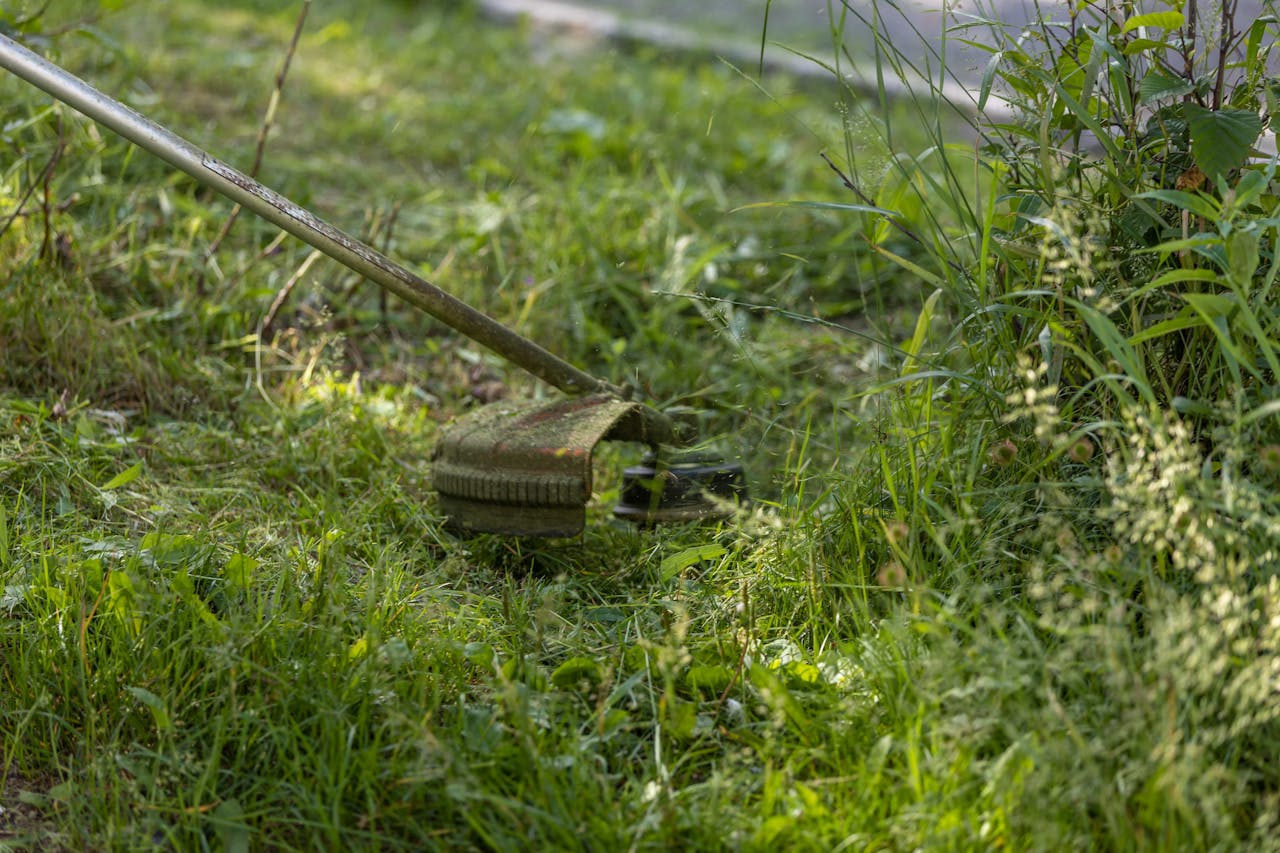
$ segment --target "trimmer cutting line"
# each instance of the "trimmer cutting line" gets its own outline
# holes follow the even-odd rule
[[[668,455],[663,449],[689,445],[690,429],[655,408],[630,399],[632,391],[588,374],[432,284],[363,243],[7,37],[0,35],[0,66],[370,280],[570,396],[550,403],[492,403],[446,427],[433,456],[433,482],[451,526],[464,531],[516,535],[571,536],[581,532],[592,489],[592,452],[602,439],[649,444],[653,451],[641,465],[626,469],[622,500],[614,514],[643,525],[723,516],[729,502],[746,499],[742,468],[736,463]]]

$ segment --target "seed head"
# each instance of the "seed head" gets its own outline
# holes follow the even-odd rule
[[[898,560],[891,560],[881,565],[877,573],[877,580],[880,586],[887,588],[900,588],[905,584],[907,576],[906,570]]]
[[[885,523],[884,528],[887,541],[891,544],[901,544],[906,541],[910,531],[908,525],[904,522],[900,520],[893,520]]]
[[[1069,459],[1075,462],[1082,464],[1087,462],[1093,457],[1095,450],[1095,446],[1093,440],[1086,436],[1081,438],[1071,445],[1067,454]]]
[[[1259,462],[1263,470],[1270,474],[1276,474],[1280,473],[1280,444],[1270,444],[1261,448],[1259,452]]]
[[[1005,439],[992,445],[989,450],[989,456],[992,463],[999,467],[1007,467],[1012,464],[1018,454],[1018,448],[1011,439]]]

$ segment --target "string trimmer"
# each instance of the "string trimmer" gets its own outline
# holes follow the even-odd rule
[[[659,449],[688,445],[691,431],[653,407],[631,399],[631,390],[592,376],[456,298],[363,243],[1,34],[0,65],[147,151],[569,395],[552,403],[490,404],[446,427],[433,456],[433,480],[443,511],[456,529],[517,535],[569,536],[583,530],[586,506],[592,494],[592,458],[595,445],[604,440],[642,442],[655,450],[642,464],[625,471],[623,497],[614,514],[644,524],[722,515],[725,500],[744,497],[741,466],[702,459],[668,460]]]

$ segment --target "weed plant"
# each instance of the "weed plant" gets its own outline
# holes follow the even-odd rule
[[[934,286],[890,380],[868,390],[867,439],[876,450],[803,529],[804,546],[773,548],[794,577],[817,573],[808,590],[768,601],[775,614],[806,606],[813,649],[850,647],[865,676],[892,664],[903,672],[892,696],[879,695],[886,730],[877,759],[896,769],[897,802],[886,822],[900,842],[1050,849],[1275,849],[1277,795],[1277,567],[1276,237],[1274,9],[1248,19],[1234,4],[1067,4],[1021,26],[1004,25],[994,13],[952,13],[944,37],[920,61],[900,44],[881,43],[881,69],[914,86],[923,117],[961,108],[972,113],[972,146],[938,133],[925,150],[896,152],[885,167],[866,168],[853,146],[868,118],[850,94],[850,155],[837,165],[860,206],[863,244]],[[949,53],[959,47],[986,55],[985,68],[968,104],[945,103]],[[878,26],[848,4],[835,10],[837,49],[844,26]],[[920,802],[934,823],[912,825]],[[864,772],[852,776],[855,787],[880,780]],[[904,14],[891,4],[880,4],[877,16]],[[914,243],[909,256],[888,241]]]

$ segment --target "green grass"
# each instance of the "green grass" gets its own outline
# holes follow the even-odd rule
[[[442,423],[474,406],[477,392],[544,395],[534,381],[322,260],[298,286],[269,338],[256,337],[263,314],[307,252],[246,215],[214,258],[205,254],[230,206],[8,77],[0,80],[0,224],[27,198],[0,251],[0,849],[1275,849],[1278,778],[1276,449],[1272,193],[1248,194],[1247,168],[1192,259],[1112,264],[1104,245],[1160,164],[1191,156],[1174,138],[1124,161],[1129,190],[1073,135],[1080,122],[1050,85],[1012,90],[1043,107],[1027,127],[956,129],[932,103],[863,101],[837,86],[749,80],[710,58],[623,50],[529,27],[497,29],[460,7],[347,2],[312,9],[268,148],[262,179],[579,364],[614,381],[635,381],[654,402],[697,409],[703,436],[746,461],[757,505],[723,524],[637,531],[609,517],[626,448],[604,448],[587,531],[576,540],[459,539],[445,531],[430,488],[430,450]],[[51,40],[59,61],[236,164],[251,162],[257,125],[298,10],[292,3],[133,3]],[[783,201],[857,204],[818,155],[824,150],[889,217]],[[1169,268],[1223,269],[1193,297],[1149,283]],[[1179,328],[1196,347],[1147,331],[1186,305]],[[41,174],[62,141],[47,196]],[[1148,247],[1171,237],[1148,221]]]
[[[3,765],[14,796],[41,817],[5,830],[7,845],[232,847],[625,847],[738,845],[782,831],[766,819],[794,808],[792,740],[820,747],[788,714],[793,702],[751,647],[786,635],[744,616],[754,550],[783,524],[769,509],[734,526],[638,532],[607,519],[616,474],[602,466],[602,497],[580,542],[463,541],[444,534],[429,486],[428,456],[439,422],[467,408],[473,386],[499,381],[513,394],[542,393],[525,376],[320,262],[296,292],[272,340],[252,339],[268,301],[306,256],[289,242],[263,260],[273,229],[244,216],[213,263],[203,257],[229,206],[8,78],[0,89],[8,113],[33,117],[10,142],[22,156],[6,173],[5,200],[13,206],[64,135],[48,224],[62,260],[42,255],[46,218],[32,205],[5,237],[3,495]],[[727,66],[703,59],[620,52],[536,31],[494,29],[465,12],[364,5],[314,10],[288,82],[262,178],[359,234],[396,215],[388,249],[443,285],[611,380],[638,380],[658,401],[702,408],[705,431],[745,457],[761,498],[803,499],[784,487],[841,461],[848,426],[835,415],[865,347],[863,339],[804,319],[819,313],[841,320],[876,304],[888,325],[911,290],[885,300],[875,285],[893,272],[847,253],[853,229],[831,213],[738,206],[835,193],[810,126],[839,132],[826,117],[829,95],[772,84],[769,97]],[[233,162],[245,163],[296,9],[163,3],[102,16],[93,42],[74,32],[55,41],[62,62]],[[757,700],[741,694],[751,671],[764,685]]]

